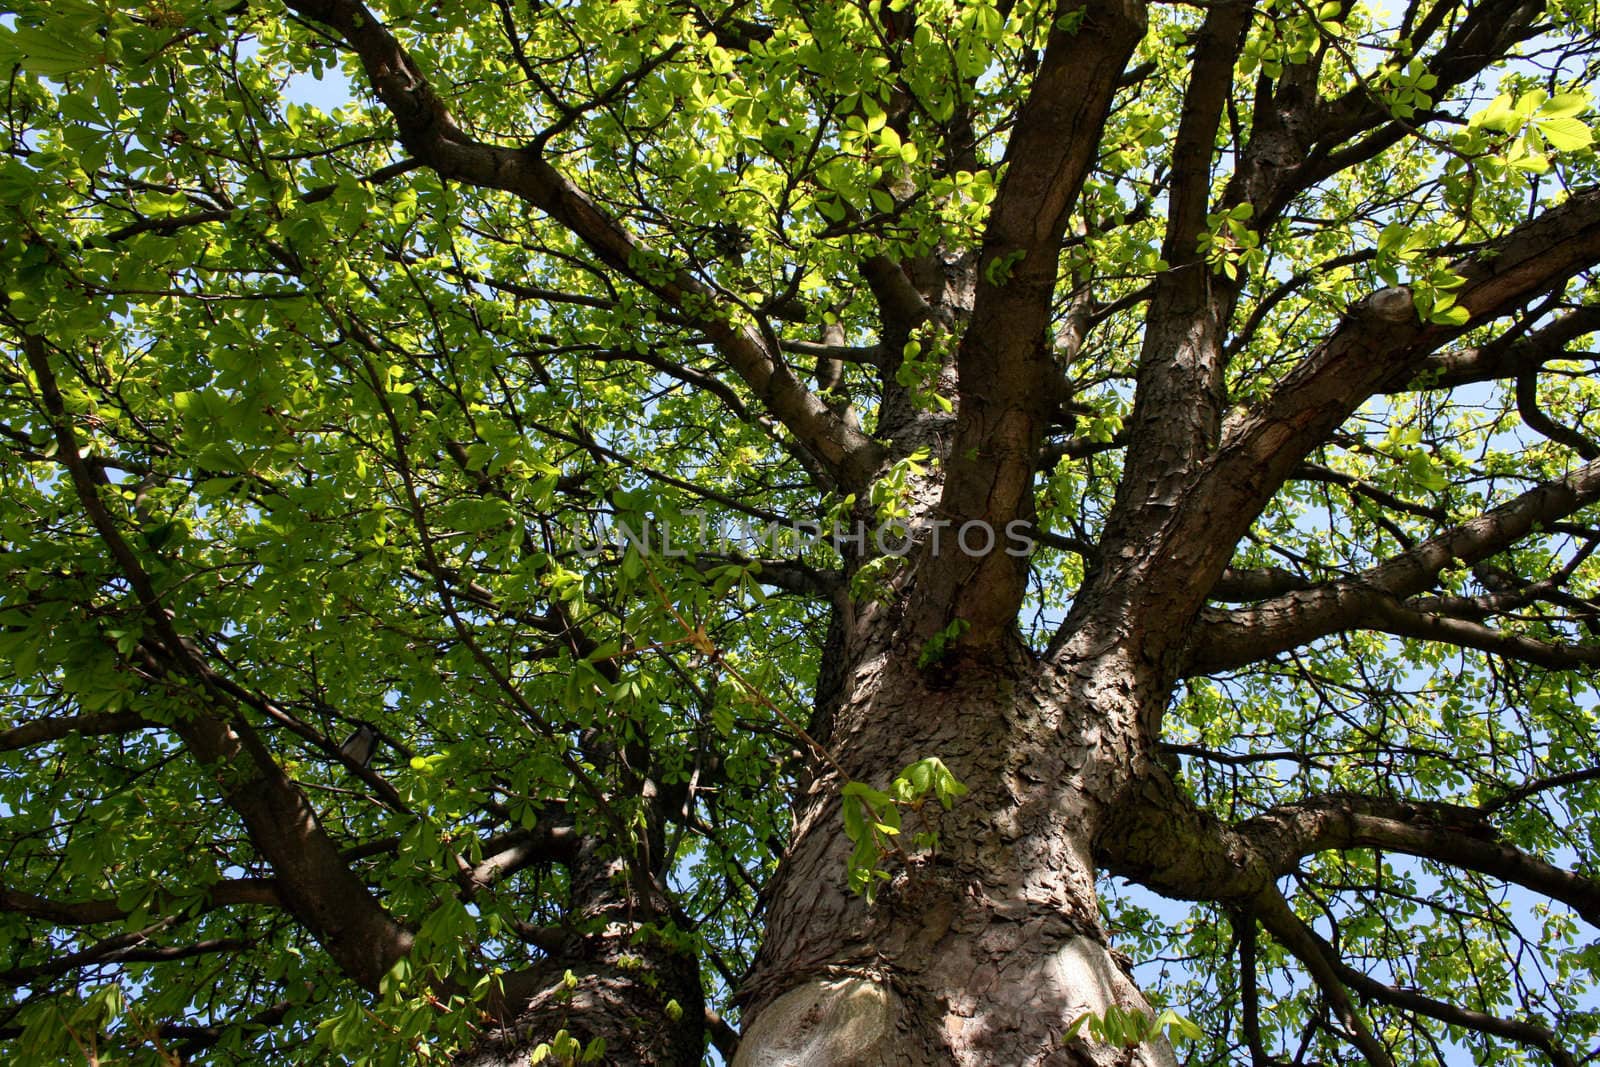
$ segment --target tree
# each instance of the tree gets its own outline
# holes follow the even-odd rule
[[[0,24],[4,126],[0,181],[3,730],[0,1035],[13,1062],[699,1063],[709,1043],[735,1064],[1439,1063],[1588,1061],[1600,1038],[1594,1000],[1599,770],[1592,668],[1600,661],[1600,396],[1584,342],[1599,325],[1600,205],[1584,87],[1600,59],[1594,6],[1562,0],[1067,2],[419,4],[415,1],[15,3]]]

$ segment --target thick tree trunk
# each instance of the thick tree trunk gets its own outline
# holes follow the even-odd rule
[[[600,1049],[598,1063],[679,1067],[700,1062],[704,1028],[698,969],[692,956],[656,942],[641,941],[627,925],[586,939],[580,955],[553,961],[538,971],[521,973],[517,989],[507,991],[526,1003],[512,1024],[488,1029],[481,1040],[454,1060],[454,1067],[525,1067],[540,1044],[550,1044],[555,1051],[542,1062],[553,1064],[579,1062],[582,1054],[566,1053],[554,1043],[563,1030],[578,1050]]]
[[[568,869],[574,926],[542,944],[548,955],[540,966],[509,975],[486,1006],[497,1017],[511,1016],[505,1004],[519,1005],[510,1024],[489,1028],[478,1043],[455,1058],[454,1067],[524,1067],[541,1043],[553,1047],[541,1062],[557,1064],[584,1062],[580,1051],[598,1054],[598,1062],[676,1067],[699,1062],[703,1046],[704,1008],[698,965],[691,952],[641,924],[649,914],[629,892],[624,865],[591,838]],[[651,902],[658,913],[666,902],[658,898]],[[565,1048],[555,1042],[565,1032]]]
[[[827,743],[849,777],[879,787],[916,759],[939,756],[971,791],[946,812],[929,802],[903,829],[909,861],[885,861],[892,874],[872,905],[846,887],[850,842],[843,831],[837,774],[823,772],[799,801],[796,837],[776,879],[762,952],[743,994],[745,1028],[736,1067],[806,1064],[1172,1064],[1166,1044],[1116,1050],[1080,1037],[1064,1043],[1063,1032],[1083,1013],[1103,1014],[1110,1005],[1148,1011],[1145,1001],[1111,954],[1096,905],[1093,843],[1103,813],[1132,769],[1135,746],[1126,743],[1138,720],[1133,676],[1108,655],[1065,673],[1039,669],[1020,648],[1006,662],[917,669],[914,651],[852,656]],[[908,842],[919,828],[938,832],[938,850],[916,850]]]

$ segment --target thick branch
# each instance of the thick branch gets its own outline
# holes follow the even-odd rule
[[[400,139],[410,153],[445,178],[513,194],[540,209],[584,242],[607,266],[657,295],[705,332],[741,379],[799,441],[851,488],[862,486],[878,465],[883,451],[875,442],[848,426],[795,376],[756,326],[734,326],[717,295],[684,269],[641,242],[532,148],[514,149],[476,141],[463,131],[397,38],[358,0],[295,0],[288,5],[297,12],[336,31],[359,56],[371,86],[395,120]]]
[[[1214,449],[1220,425],[1226,353],[1222,336],[1239,290],[1238,282],[1215,276],[1201,257],[1199,238],[1206,228],[1218,125],[1233,85],[1235,61],[1244,41],[1253,6],[1246,1],[1211,4],[1194,42],[1194,61],[1173,150],[1173,180],[1162,256],[1173,266],[1157,278],[1150,301],[1139,362],[1134,408],[1128,426],[1129,445],[1116,516],[1109,525],[1108,538],[1117,539],[1128,520],[1141,515],[1143,503],[1160,504],[1179,475],[1205,459]]]
[[[1441,803],[1396,800],[1352,794],[1330,794],[1280,806],[1230,827],[1196,806],[1167,776],[1153,773],[1127,800],[1098,843],[1109,869],[1174,898],[1238,902],[1250,901],[1297,868],[1304,857],[1323,851],[1374,848],[1413,856],[1513,883],[1568,905],[1589,923],[1600,928],[1600,882],[1565,870],[1504,842],[1482,810]]]
[[[1227,612],[1206,610],[1194,630],[1183,672],[1196,675],[1237,668],[1341,630],[1368,627],[1476,647],[1493,642],[1492,651],[1526,651],[1522,657],[1563,667],[1593,661],[1600,649],[1560,652],[1561,646],[1499,633],[1480,624],[1407,609],[1402,601],[1431,587],[1443,569],[1477,563],[1502,551],[1523,538],[1600,499],[1600,463],[1590,463],[1562,479],[1543,484],[1494,509],[1442,533],[1355,576],[1287,594]]]
[[[99,898],[80,901],[57,901],[0,886],[0,911],[12,912],[60,926],[82,926],[123,921],[132,913],[114,898]],[[207,888],[201,905],[205,909],[242,904],[272,906],[282,906],[274,882],[269,879],[236,879],[217,883]]]
[[[1227,568],[1209,594],[1210,598],[1228,601],[1254,601],[1312,587],[1314,583],[1290,571],[1275,567],[1254,568]]]
[[[474,864],[459,858],[461,870],[458,879],[465,895],[470,897],[521,870],[541,862],[569,862],[576,856],[580,843],[576,829],[569,823],[540,821],[533,829],[515,831],[486,842],[482,860]]]
[[[1270,397],[1224,427],[1222,443],[1213,461],[1185,473],[1159,500],[1134,501],[1141,513],[1128,521],[1128,532],[1103,555],[1109,563],[1094,578],[1095,586],[1137,589],[1137,602],[1095,597],[1093,586],[1076,602],[1085,606],[1069,618],[1063,634],[1083,625],[1082,613],[1101,604],[1123,616],[1130,611],[1140,618],[1148,657],[1162,662],[1178,644],[1191,643],[1190,621],[1230,559],[1239,539],[1303,459],[1370,396],[1414,379],[1426,356],[1465,329],[1420,323],[1405,289],[1387,289],[1355,304],[1329,338],[1287,375]],[[1600,189],[1580,193],[1452,267],[1465,281],[1456,292],[1458,303],[1470,313],[1469,326],[1490,321],[1561,285],[1575,273],[1600,260]]]
[[[175,719],[172,728],[199,762],[225,771],[225,800],[241,816],[253,844],[273,867],[283,904],[316,936],[340,967],[362,986],[372,990],[394,962],[410,950],[411,934],[391,919],[366,886],[346,865],[303,790],[287,776],[236,707],[235,700],[191,643],[182,638],[145,569],[108,510],[85,463],[42,338],[19,329],[22,346],[75,491],[92,526],[123,573],[155,635],[143,644],[153,676],[174,674],[196,682],[208,702],[223,709],[221,716],[199,709]]]
[[[1542,328],[1495,341],[1485,345],[1450,350],[1424,360],[1418,377],[1402,388],[1424,387],[1446,389],[1491,380],[1516,378],[1538,370],[1546,363],[1566,357],[1566,347],[1579,338],[1600,329],[1600,304],[1581,307],[1558,317]]]
[[[1459,331],[1418,323],[1406,290],[1384,290],[1353,306],[1343,322],[1317,351],[1300,363],[1268,400],[1228,427],[1222,451],[1207,478],[1222,498],[1248,505],[1250,520],[1299,461],[1368,397],[1414,379],[1430,352]],[[1588,189],[1520,227],[1471,258],[1451,265],[1466,280],[1457,292],[1457,302],[1471,314],[1470,325],[1489,321],[1556,287],[1578,271],[1600,260],[1600,190]]]
[[[1592,925],[1600,919],[1600,885],[1490,839],[1494,833],[1478,811],[1443,805],[1422,805],[1358,797],[1326,797],[1279,809],[1239,826],[1240,833],[1257,835],[1281,852],[1276,867],[1286,872],[1300,856],[1329,848],[1372,847],[1430,859],[1515,883],[1571,905]],[[1531,1022],[1506,1019],[1434,1000],[1417,992],[1382,983],[1339,961],[1332,948],[1296,920],[1286,908],[1278,909],[1274,902],[1282,899],[1273,888],[1255,902],[1269,902],[1262,919],[1275,934],[1295,939],[1307,949],[1315,948],[1339,983],[1367,997],[1458,1026],[1513,1040],[1544,1052],[1559,1067],[1575,1067],[1576,1061],[1563,1050],[1547,1027]],[[1292,940],[1284,943],[1301,956]]]
[[[1497,831],[1478,810],[1450,805],[1333,794],[1279,807],[1237,825],[1236,830],[1279,876],[1293,870],[1303,857],[1320,851],[1372,848],[1409,855],[1516,884],[1572,907],[1587,923],[1600,928],[1600,882],[1569,872],[1501,841]]]
[[[1555,670],[1564,670],[1587,666],[1600,666],[1600,646],[1570,644],[1541,640],[1496,629],[1476,621],[1414,610],[1406,606],[1385,604],[1374,628],[1393,635],[1445,643],[1486,652]]]
[[[1033,519],[1033,472],[1044,433],[1059,402],[1047,335],[1061,243],[1069,215],[1095,154],[1125,63],[1145,30],[1145,11],[1139,0],[1100,0],[1089,4],[1076,31],[1053,29],[1037,74],[1008,143],[1005,172],[985,232],[973,313],[958,350],[959,410],[939,511],[956,522],[981,521],[998,531],[1012,521]],[[973,649],[990,647],[1011,633],[1026,584],[1026,560],[997,551],[977,558],[952,553],[939,560],[918,592],[917,625],[931,632],[958,618],[967,626],[964,644]],[[1061,3],[1057,15],[1075,6]]]
[[[1393,1059],[1371,1033],[1351,1002],[1333,949],[1296,915],[1275,887],[1269,887],[1253,903],[1254,912],[1266,928],[1292,953],[1300,960],[1322,991],[1346,1032],[1346,1036],[1361,1052],[1371,1067],[1394,1067]]]
[[[1560,1045],[1556,1037],[1548,1028],[1533,1022],[1506,1019],[1435,1000],[1414,991],[1383,983],[1341,962],[1335,962],[1335,973],[1347,987],[1372,1000],[1436,1019],[1451,1025],[1509,1039],[1542,1051],[1558,1067],[1577,1067],[1577,1060]]]
[[[829,359],[882,368],[885,358],[883,349],[881,345],[855,346],[828,344],[797,339],[780,339],[780,349],[785,352],[817,359]]]
[[[1108,440],[1100,440],[1087,436],[1074,436],[1064,441],[1048,443],[1042,447],[1038,459],[1038,470],[1045,472],[1052,471],[1063,458],[1080,459],[1126,447],[1129,435],[1122,431]]]
[[[119,712],[69,716],[48,717],[21,724],[0,732],[0,751],[11,751],[57,740],[73,735],[92,736],[129,733],[156,727],[136,712]]]
[[[1230,923],[1234,932],[1238,950],[1242,1029],[1251,1057],[1252,1067],[1270,1067],[1274,1062],[1266,1050],[1260,1027],[1260,1003],[1257,957],[1256,919],[1249,911],[1240,910],[1230,913]]]
[[[1542,0],[1491,0],[1471,5],[1437,4],[1427,19],[1452,22],[1449,36],[1433,55],[1425,58],[1426,71],[1439,80],[1431,95],[1442,100],[1455,88],[1465,84],[1510,52],[1519,43],[1539,33],[1538,21],[1546,6]],[[1314,148],[1297,168],[1297,186],[1302,189],[1373,157],[1417,132],[1412,121],[1393,118],[1389,106],[1363,79],[1337,100],[1319,105]]]
[[[1525,425],[1548,439],[1564,444],[1586,460],[1592,461],[1600,457],[1600,448],[1575,428],[1558,423],[1539,407],[1537,396],[1537,375],[1529,370],[1516,378],[1515,395],[1518,411]]]
[[[1290,910],[1275,886],[1278,879],[1296,870],[1303,858],[1319,851],[1371,848],[1418,857],[1516,884],[1570,906],[1592,925],[1600,925],[1600,883],[1557,867],[1501,841],[1485,809],[1350,795],[1328,795],[1278,807],[1230,828],[1196,806],[1159,772],[1126,798],[1115,826],[1109,827],[1099,844],[1109,869],[1175,898],[1213,900],[1237,906],[1260,919],[1307,967],[1341,1015],[1350,1006],[1337,1000],[1346,987],[1374,999],[1455,1025],[1514,1040],[1545,1052],[1557,1065],[1570,1065],[1547,1028],[1532,1022],[1504,1019],[1436,1001],[1415,992],[1381,983],[1349,967]]]

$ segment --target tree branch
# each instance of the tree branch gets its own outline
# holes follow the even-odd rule
[[[55,901],[0,885],[0,911],[12,912],[60,926],[83,926],[122,921],[132,914],[131,910],[121,906],[114,897],[76,901]],[[231,879],[208,886],[202,900],[202,910],[237,905],[283,906],[274,881],[270,879]]]
[[[1484,809],[1434,802],[1398,800],[1354,794],[1329,794],[1279,806],[1231,826],[1200,808],[1164,772],[1152,772],[1130,793],[1096,843],[1110,870],[1173,898],[1233,903],[1252,900],[1297,868],[1304,857],[1318,852],[1370,848],[1401,853],[1516,884],[1572,907],[1586,922],[1600,928],[1600,882],[1565,870],[1504,842]]]
[[[1561,670],[1600,665],[1600,646],[1567,644],[1541,640],[1499,630],[1474,621],[1414,610],[1406,606],[1389,603],[1380,605],[1380,614],[1373,628],[1398,636],[1445,643],[1486,652],[1555,670]]]
[[[1600,329],[1600,305],[1585,305],[1556,318],[1546,326],[1527,333],[1519,333],[1479,346],[1450,350],[1428,358],[1422,362],[1418,376],[1411,382],[1392,391],[1410,390],[1421,387],[1447,389],[1490,380],[1516,378],[1537,370],[1546,363],[1566,357],[1565,347],[1577,339]]]
[[[409,153],[446,178],[483,188],[507,191],[540,209],[586,244],[607,266],[661,298],[707,334],[737,374],[782,424],[847,486],[859,489],[880,465],[882,448],[838,417],[793,374],[756,326],[738,326],[713,310],[723,304],[717,294],[682,268],[640,241],[556,169],[533,147],[514,149],[476,141],[464,132],[400,42],[359,0],[291,0],[290,9],[335,31],[360,58],[372,88],[395,120],[399,137]]]
[[[66,974],[80,967],[133,962],[163,962],[222,952],[234,952],[250,947],[254,942],[241,938],[213,939],[185,945],[168,946],[153,944],[150,939],[171,926],[174,920],[168,917],[142,929],[114,935],[78,951],[58,955],[47,963],[18,967],[0,972],[0,986],[16,987],[36,983],[41,979]]]
[[[285,1000],[268,1006],[245,1019],[204,1025],[181,1023],[164,1023],[156,1032],[161,1038],[179,1043],[179,1054],[187,1058],[213,1047],[222,1041],[230,1031],[242,1028],[264,1030],[280,1025],[294,1006],[294,1002]]]
[[[1246,909],[1230,911],[1229,919],[1237,942],[1242,1020],[1242,1028],[1251,1057],[1252,1067],[1274,1067],[1275,1062],[1266,1050],[1261,1032],[1258,975],[1256,917]]]
[[[1346,1032],[1346,1036],[1361,1052],[1371,1067],[1394,1067],[1394,1063],[1387,1051],[1372,1035],[1365,1022],[1356,1012],[1342,979],[1335,951],[1295,914],[1275,887],[1268,887],[1252,903],[1253,912],[1267,930],[1301,961],[1328,1001]]]
[[[1497,797],[1481,805],[1479,810],[1486,816],[1522,801],[1538,793],[1568,785],[1581,783],[1600,779],[1600,767],[1590,767],[1534,779],[1508,789]]]
[[[484,843],[484,857],[474,865],[458,855],[457,861],[460,868],[458,880],[465,896],[469,898],[526,867],[542,862],[570,862],[576,857],[581,841],[574,826],[569,822],[540,822],[531,829],[514,831]]]
[[[796,339],[780,339],[780,349],[785,352],[815,358],[831,359],[880,368],[884,365],[885,355],[881,345],[856,346],[827,344]]]
[[[71,735],[92,736],[133,733],[140,730],[159,728],[136,712],[116,712],[42,718],[0,731],[0,751],[10,751],[58,740]]]
[[[1491,649],[1563,667],[1593,661],[1589,650],[1559,653],[1560,646],[1494,631],[1482,625],[1409,610],[1402,601],[1431,587],[1443,569],[1486,560],[1537,530],[1600,500],[1600,464],[1588,464],[1564,478],[1545,483],[1492,510],[1433,537],[1353,577],[1286,594],[1227,612],[1205,609],[1192,634],[1182,672],[1193,676],[1234,669],[1341,630],[1368,627],[1477,647],[1492,643]]]
[[[45,340],[18,326],[17,331],[74,489],[90,522],[122,572],[155,636],[142,643],[155,677],[170,672],[196,680],[208,698],[226,710],[220,718],[203,710],[176,718],[171,726],[199,762],[227,771],[224,799],[241,816],[252,842],[274,870],[284,906],[316,936],[339,966],[363,987],[374,990],[391,965],[409,951],[413,935],[391,919],[366,886],[345,863],[302,789],[288,777],[237,709],[233,698],[191,643],[182,638],[144,568],[107,509],[88,469],[48,358]]]
[[[1239,290],[1238,282],[1214,276],[1202,257],[1198,238],[1205,231],[1218,126],[1231,93],[1236,59],[1244,43],[1254,4],[1238,0],[1210,5],[1194,40],[1194,60],[1173,149],[1173,174],[1162,256],[1173,268],[1158,275],[1150,301],[1139,359],[1134,408],[1127,426],[1129,445],[1115,511],[1107,525],[1108,543],[1131,535],[1130,525],[1148,516],[1145,505],[1162,501],[1176,474],[1200,462],[1214,450],[1221,419],[1226,352],[1222,336]]]
[[[1578,1061],[1559,1044],[1554,1034],[1547,1027],[1528,1021],[1506,1019],[1435,1000],[1414,991],[1383,983],[1337,960],[1334,965],[1335,973],[1347,987],[1370,999],[1436,1019],[1450,1025],[1510,1039],[1543,1052],[1556,1067],[1577,1067]]]
[[[1438,81],[1432,92],[1435,99],[1443,99],[1449,91],[1470,81],[1517,44],[1538,33],[1537,20],[1546,7],[1541,0],[1492,0],[1470,6],[1450,4],[1435,7],[1428,18],[1453,21],[1449,36],[1434,54],[1424,59],[1425,67]],[[1417,131],[1413,122],[1393,118],[1388,105],[1363,78],[1336,101],[1320,102],[1313,140],[1296,164],[1297,187],[1304,188],[1369,159]],[[1362,134],[1360,140],[1344,144]]]
[[[1515,396],[1518,412],[1529,428],[1549,439],[1565,445],[1587,461],[1592,461],[1600,457],[1600,447],[1574,428],[1558,424],[1539,407],[1537,396],[1537,374],[1531,371],[1520,374],[1516,379]]]
[[[1535,1022],[1504,1019],[1438,1002],[1420,994],[1380,983],[1342,964],[1330,948],[1294,917],[1275,888],[1276,879],[1294,870],[1303,856],[1325,849],[1374,848],[1416,856],[1512,882],[1570,905],[1593,925],[1600,916],[1600,882],[1574,875],[1502,842],[1483,809],[1343,795],[1324,796],[1280,807],[1230,828],[1195,807],[1163,774],[1152,777],[1101,843],[1112,856],[1112,866],[1164,894],[1186,898],[1244,902],[1306,964],[1326,992],[1336,993],[1340,984],[1373,999],[1457,1025],[1512,1039],[1540,1050],[1562,1067],[1570,1065],[1550,1031]]]
[[[1439,803],[1394,800],[1356,795],[1328,795],[1280,806],[1237,825],[1235,832],[1280,876],[1293,870],[1302,857],[1321,851],[1372,848],[1414,856],[1513,883],[1572,907],[1587,923],[1600,929],[1600,882],[1565,870],[1501,841],[1482,810]]]
[[[1047,331],[1067,219],[1089,169],[1124,67],[1146,26],[1141,0],[1096,0],[1082,10],[1083,22],[1072,32],[1053,27],[1041,63],[1006,147],[1006,171],[987,222],[972,315],[957,353],[959,405],[939,511],[957,522],[981,521],[998,531],[1014,520],[1033,519],[1033,473],[1043,435],[1060,400]],[[967,626],[961,644],[973,650],[990,647],[1010,636],[1026,585],[1026,560],[995,551],[979,558],[947,553],[920,583],[912,612],[916,627],[930,634],[957,618]],[[1062,3],[1057,16],[1076,6]]]
[[[1330,337],[1286,376],[1269,398],[1224,426],[1221,447],[1210,462],[1167,479],[1159,498],[1119,498],[1119,510],[1137,504],[1143,513],[1130,527],[1139,536],[1113,541],[1104,556],[1108,563],[1092,580],[1101,588],[1111,584],[1138,589],[1136,605],[1113,599],[1119,613],[1134,612],[1141,618],[1149,659],[1165,658],[1172,643],[1194,645],[1190,622],[1250,524],[1308,454],[1370,396],[1412,380],[1425,357],[1465,328],[1491,320],[1559,286],[1576,272],[1600,260],[1600,191],[1591,187],[1451,267],[1465,281],[1454,293],[1471,318],[1462,328],[1419,323],[1407,290],[1386,289],[1354,304]],[[1062,635],[1083,624],[1076,604],[1094,606],[1093,588],[1080,594]]]

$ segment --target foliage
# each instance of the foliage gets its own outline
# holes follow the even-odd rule
[[[1095,1040],[1116,1048],[1133,1049],[1165,1035],[1196,1041],[1204,1036],[1199,1027],[1170,1009],[1165,1009],[1158,1014],[1148,1014],[1138,1010],[1109,1005],[1103,1014],[1087,1013],[1079,1016],[1063,1034],[1063,1042],[1071,1041],[1084,1031]]]
[[[903,826],[902,805],[918,813],[931,795],[946,812],[967,791],[938,757],[925,757],[903,770],[890,781],[887,791],[880,791],[860,781],[848,781],[841,787],[843,828],[846,835],[856,846],[847,865],[848,882],[852,890],[864,894],[870,902],[876,895],[879,885],[893,876],[878,867],[888,857],[905,864],[912,858],[897,842]],[[919,850],[937,850],[938,838],[936,830],[924,829],[913,836],[914,847]]]
[[[1015,509],[1040,535],[1005,636],[1041,663],[1094,584],[1158,540],[1098,550],[1131,509],[1164,516],[1212,460],[1195,461],[1136,499],[1123,480],[1153,426],[1212,442],[1266,423],[1278,398],[1354,329],[1363,352],[1393,343],[1396,367],[1277,474],[1267,453],[1243,480],[1274,481],[1208,579],[1162,667],[1182,676],[1140,768],[1163,767],[1212,822],[1232,826],[1311,798],[1366,796],[1475,811],[1469,836],[1596,878],[1598,529],[1588,467],[1600,453],[1591,256],[1490,301],[1495,258],[1548,219],[1582,219],[1597,172],[1592,95],[1600,29],[1592,2],[1154,4],[1109,108],[1087,127],[1087,164],[1045,249],[996,243],[990,230],[1022,161],[1007,153],[1051,50],[1104,31],[1099,7],[1020,0],[480,3],[168,0],[14,0],[0,21],[0,686],[0,1042],[16,1062],[441,1062],[478,1041],[513,976],[627,976],[661,1018],[701,1024],[672,967],[692,961],[691,990],[737,1023],[732,988],[753,964],[797,801],[818,779],[838,780],[850,889],[878,901],[897,866],[936,861],[971,777],[942,750],[876,761],[835,750],[821,693],[849,621],[900,619],[916,566],[866,544],[809,535],[830,523],[913,523],[937,510],[945,477],[1001,454],[952,453],[966,382],[1001,356],[967,343],[973,293],[1038,294],[1045,311],[1025,346],[1050,383],[994,405],[995,426],[1022,409],[1044,425]],[[1402,1063],[1491,1062],[1600,1043],[1593,919],[1504,875],[1358,838],[1305,856],[1280,880],[1292,914],[1335,952],[1373,1038]],[[1170,904],[1105,880],[1106,924],[1172,1013],[1112,1009],[1070,1025],[1115,1046],[1183,1032],[1193,1064],[1297,1050],[1305,1061],[1341,1062],[1356,1031],[1299,950],[1237,918],[1238,901]],[[1145,392],[1165,328],[1153,306],[1211,309],[1170,335],[1216,342],[1207,406]],[[981,613],[944,613],[903,644],[931,686],[958,678],[988,631]],[[599,1062],[618,1048],[577,1020],[541,1035],[534,1062]],[[1534,491],[1570,500],[1499,541],[1457,535]],[[1201,64],[1221,79],[1212,127],[1190,135]],[[341,755],[340,739],[365,722],[381,739],[370,767]],[[389,32],[411,66],[371,59]],[[1239,31],[1219,43],[1206,28],[1237,9]],[[1268,620],[1282,640],[1228,644]]]

